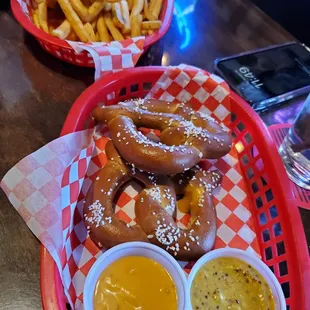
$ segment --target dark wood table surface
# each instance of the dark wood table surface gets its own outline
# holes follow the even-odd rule
[[[72,104],[85,88],[93,82],[93,70],[75,67],[57,60],[41,49],[35,39],[25,32],[16,21],[9,10],[0,10],[0,176],[0,180],[14,164],[25,156],[58,137],[66,116]],[[186,63],[210,70],[215,59],[220,57],[294,40],[294,38],[247,0],[176,0],[176,15],[167,35],[144,56],[138,64],[142,65],[162,65]],[[40,265],[39,258],[39,243],[9,202],[3,192],[0,190],[0,309],[41,309],[39,274]]]

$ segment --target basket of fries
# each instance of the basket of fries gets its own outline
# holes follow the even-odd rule
[[[88,67],[94,67],[94,61],[90,53],[86,50],[79,52],[73,47],[79,45],[92,46],[93,43],[95,47],[107,46],[112,42],[117,41],[121,43],[126,42],[124,47],[127,48],[131,43],[127,39],[145,36],[144,47],[144,51],[165,35],[170,25],[173,13],[174,0],[111,0],[107,1],[79,0],[11,0],[11,6],[14,16],[24,29],[35,36],[42,48],[49,53],[62,60],[76,65]]]

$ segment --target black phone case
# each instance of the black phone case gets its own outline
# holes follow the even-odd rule
[[[295,42],[291,42],[283,44],[277,45],[273,45],[266,48],[263,48],[250,51],[227,57],[221,58],[216,59],[213,66],[214,72],[222,77],[229,85],[233,90],[235,92],[250,104],[255,111],[260,112],[265,112],[272,108],[273,108],[282,104],[286,101],[310,92],[310,85],[302,88],[291,91],[281,95],[258,102],[252,103],[248,102],[247,98],[244,98],[243,96],[224,73],[221,70],[218,65],[220,62],[232,59],[235,59],[239,57],[269,50],[276,49],[280,47],[298,44],[302,45],[305,48],[310,51],[310,49],[305,45],[301,43]]]

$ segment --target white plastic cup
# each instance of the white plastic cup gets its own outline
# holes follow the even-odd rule
[[[188,298],[191,304],[190,292],[192,283],[198,271],[204,265],[208,262],[214,259],[221,257],[231,257],[239,259],[247,263],[256,269],[267,282],[272,292],[273,297],[275,302],[276,310],[286,310],[286,303],[284,295],[281,287],[276,277],[275,276],[266,264],[252,254],[248,254],[247,252],[237,249],[229,248],[224,248],[211,251],[200,258],[195,264],[190,273],[188,280],[189,285],[188,294]],[[193,309],[190,305],[188,309]]]
[[[88,274],[84,286],[83,298],[84,300],[84,306],[85,310],[93,310],[93,300],[96,284],[101,274],[108,266],[122,257],[135,256],[143,256],[152,259],[160,264],[165,268],[172,278],[176,286],[178,301],[178,310],[188,310],[190,306],[187,280],[184,272],[176,260],[168,253],[162,249],[150,243],[138,242],[129,242],[114,247],[104,252],[94,264]]]

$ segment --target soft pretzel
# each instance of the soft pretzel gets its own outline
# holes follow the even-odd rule
[[[100,247],[110,248],[118,244],[131,241],[138,241],[151,242],[164,248],[178,259],[186,260],[197,259],[212,248],[215,240],[216,230],[216,217],[211,195],[212,190],[220,183],[221,176],[216,172],[210,172],[190,170],[186,179],[183,175],[175,176],[173,180],[164,176],[157,176],[146,173],[142,173],[138,170],[130,168],[124,163],[110,140],[105,147],[108,158],[108,162],[102,169],[87,194],[83,210],[86,227],[92,240]],[[135,178],[141,181],[146,187],[139,195],[135,207],[137,225],[131,226],[116,217],[113,210],[113,199],[118,189],[131,178]],[[177,202],[182,211],[191,213],[191,228],[184,230],[180,229],[175,222],[177,201],[173,182],[177,182],[177,193],[184,193],[184,198]]]
[[[95,181],[94,181],[87,194],[83,210],[86,227],[92,240],[100,247],[104,247],[109,248],[121,243],[132,241],[141,241],[148,242],[147,236],[140,226],[136,225],[134,226],[126,225],[126,223],[118,219],[115,214],[113,208],[113,199],[118,189],[125,183],[131,179],[128,168],[123,162],[113,145],[112,141],[109,141],[105,148],[107,156],[109,160],[101,170]]]
[[[154,186],[144,189],[138,196],[135,206],[135,213],[137,222],[148,236],[149,241],[161,247],[180,260],[195,260],[199,258],[204,254],[212,249],[214,245],[216,234],[216,214],[211,194],[213,190],[218,186],[221,180],[220,173],[213,171],[214,172],[197,171],[185,187],[184,198],[176,203],[176,197],[175,190],[168,186]],[[184,230],[179,228],[174,219],[166,210],[171,210],[173,214],[176,205],[184,212],[190,212],[191,216],[190,228]]]
[[[168,102],[156,100],[146,100],[141,99],[95,109],[93,115],[96,122],[107,124],[113,141],[121,156],[128,162],[138,168],[151,173],[171,175],[180,173],[191,168],[203,158],[212,159],[222,157],[230,151],[232,143],[231,136],[212,118],[195,111],[184,104],[172,104]],[[156,143],[143,135],[137,128],[143,127],[161,130],[160,142]]]

